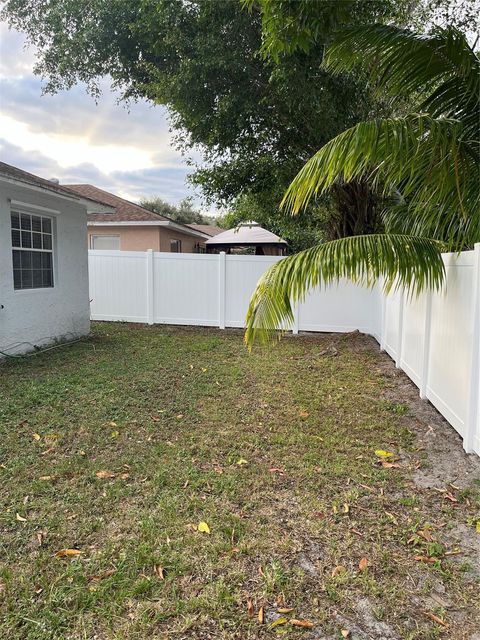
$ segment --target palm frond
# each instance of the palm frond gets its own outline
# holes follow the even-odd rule
[[[414,114],[403,118],[378,120],[360,123],[342,133],[321,148],[302,168],[289,187],[282,202],[282,207],[295,214],[305,207],[312,197],[323,194],[334,184],[365,178],[371,181],[373,186],[387,196],[395,189],[399,189],[410,208],[409,224],[415,219],[415,234],[444,240],[452,251],[480,240],[480,211],[478,145],[464,140],[462,123],[452,119],[436,119],[424,114]]]
[[[376,24],[348,27],[339,31],[327,52],[324,63],[332,73],[339,73],[360,68],[364,69],[373,83],[393,96],[431,93],[440,85],[441,100],[430,98],[418,104],[417,109],[422,111],[426,110],[433,116],[457,117],[473,99],[477,104],[480,91],[480,68],[478,56],[460,31],[453,28],[442,29],[432,35],[421,35],[389,25]]]
[[[292,323],[294,318],[292,304],[303,299],[310,289],[327,285],[345,278],[371,287],[381,277],[388,292],[392,287],[402,287],[411,295],[427,288],[440,288],[444,277],[444,269],[439,243],[425,238],[406,235],[373,234],[344,238],[319,245],[283,259],[267,270],[260,280],[251,298],[247,315],[245,340],[250,349],[257,340],[264,343],[276,340]]]

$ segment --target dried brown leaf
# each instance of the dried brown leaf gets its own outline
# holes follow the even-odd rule
[[[101,479],[105,479],[114,478],[116,474],[110,471],[106,470],[101,470],[97,472],[96,471],[96,476]]]
[[[305,628],[312,628],[314,627],[314,623],[308,620],[294,619],[290,619],[289,624],[293,625],[294,626]]]
[[[80,550],[76,549],[66,548],[56,552],[55,556],[60,558],[67,557],[73,557],[77,556],[82,553]]]

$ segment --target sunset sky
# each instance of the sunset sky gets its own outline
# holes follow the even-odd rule
[[[34,48],[23,49],[25,40],[22,34],[8,29],[5,24],[0,24],[0,159],[45,178],[58,178],[61,183],[91,183],[131,200],[137,200],[144,196],[157,195],[175,204],[185,196],[194,196],[198,205],[200,200],[186,180],[189,169],[181,154],[171,146],[166,111],[163,107],[153,107],[144,102],[125,106],[117,103],[118,95],[112,93],[107,82],[98,104],[86,92],[83,86],[51,96],[42,96],[42,79],[33,74]]]

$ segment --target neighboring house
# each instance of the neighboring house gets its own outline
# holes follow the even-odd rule
[[[194,228],[174,221],[164,216],[152,212],[138,205],[91,185],[90,184],[62,185],[83,198],[88,211],[88,249],[139,251],[151,250],[164,252],[205,253],[205,241],[211,236]]]
[[[85,249],[87,238],[87,209],[85,203],[71,191],[51,182],[4,163],[0,162],[0,350],[12,354],[24,352],[39,346],[88,334],[90,329],[87,253]]]

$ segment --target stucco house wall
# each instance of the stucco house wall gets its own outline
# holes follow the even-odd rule
[[[88,334],[90,329],[90,315],[88,285],[88,259],[85,247],[87,241],[86,208],[74,197],[69,198],[26,184],[20,184],[0,176],[0,350],[13,354],[31,350],[35,346],[47,345],[57,340],[70,339]],[[53,230],[53,266],[54,286],[50,288],[14,290],[11,230],[11,209],[51,218]]]
[[[203,248],[205,247],[205,239],[198,237],[193,237],[182,233],[168,227],[156,226],[140,226],[136,225],[128,226],[116,226],[112,225],[104,226],[97,225],[88,227],[88,248],[93,249],[92,236],[119,236],[120,251],[146,251],[151,249],[155,251],[171,252],[170,243],[171,240],[181,240],[181,245],[182,253],[190,253],[195,252],[198,244]]]
[[[156,251],[160,250],[160,245],[158,227],[148,226],[109,226],[107,227],[96,226],[92,227],[88,227],[88,248],[93,250],[92,236],[119,236],[120,251],[145,251],[149,249]]]

